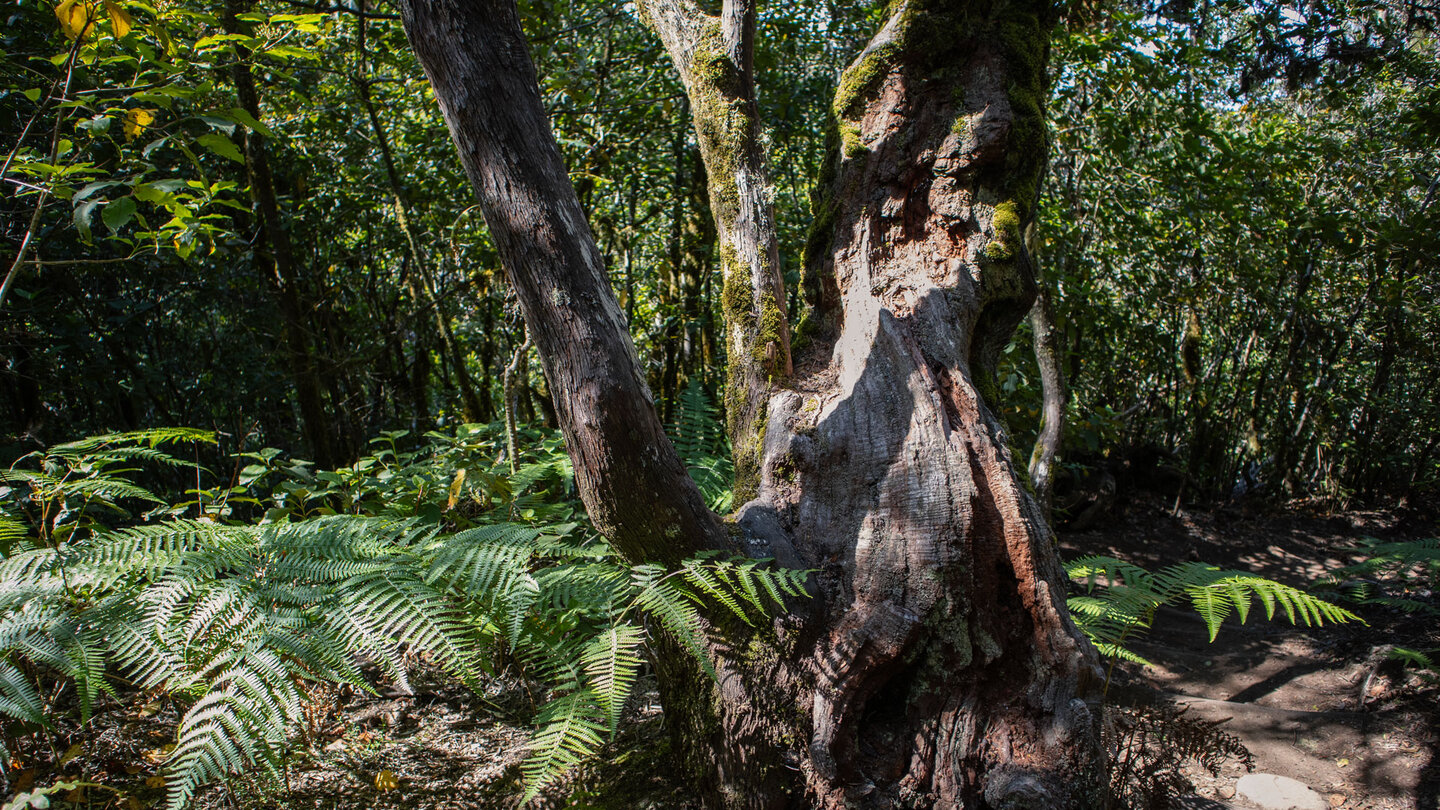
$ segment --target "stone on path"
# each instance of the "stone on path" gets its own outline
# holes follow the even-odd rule
[[[1271,774],[1256,773],[1243,776],[1236,785],[1237,797],[1264,810],[1330,810],[1330,805],[1321,795],[1304,784],[1292,778]]]

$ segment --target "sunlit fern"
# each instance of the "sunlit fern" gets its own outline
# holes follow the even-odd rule
[[[1137,565],[1108,556],[1086,556],[1065,564],[1068,576],[1084,586],[1084,592],[1070,597],[1068,604],[1075,621],[1105,658],[1145,664],[1151,663],[1125,645],[1150,630],[1158,607],[1188,602],[1205,622],[1212,643],[1224,621],[1233,614],[1245,623],[1257,600],[1270,620],[1280,613],[1293,624],[1317,625],[1360,620],[1355,614],[1309,593],[1248,572],[1223,569],[1200,562],[1187,562],[1169,566],[1152,573]]]
[[[1340,568],[1323,577],[1317,584],[1317,589],[1336,598],[1363,605],[1376,605],[1408,613],[1431,615],[1440,614],[1440,609],[1434,601],[1414,597],[1414,592],[1433,591],[1440,585],[1440,539],[1433,538],[1407,541],[1383,542],[1374,538],[1363,538],[1361,546],[1350,550],[1365,557],[1361,562]]]
[[[183,807],[202,785],[246,769],[281,775],[304,713],[307,681],[323,680],[372,690],[359,662],[368,661],[406,689],[409,664],[421,653],[467,684],[478,685],[497,650],[518,661],[549,690],[523,769],[527,801],[587,757],[615,732],[639,675],[652,624],[671,634],[709,672],[703,611],[720,610],[750,622],[779,606],[784,595],[801,595],[805,572],[770,569],[762,562],[696,557],[674,572],[652,565],[628,566],[603,542],[572,524],[545,526],[497,522],[448,533],[432,520],[394,516],[332,515],[291,522],[237,525],[181,518],[114,528],[96,522],[47,544],[37,533],[18,541],[0,565],[0,714],[43,726],[52,722],[33,674],[40,667],[75,683],[85,718],[99,692],[113,693],[117,676],[146,691],[169,693],[186,707],[165,772],[169,807]],[[61,475],[50,502],[73,497]]]

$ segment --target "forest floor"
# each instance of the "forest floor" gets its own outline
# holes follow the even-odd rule
[[[1316,790],[1332,808],[1351,810],[1436,810],[1440,786],[1440,685],[1382,658],[1387,645],[1440,648],[1440,621],[1383,609],[1359,610],[1368,623],[1302,629],[1254,615],[1242,626],[1231,617],[1213,645],[1199,616],[1180,610],[1162,610],[1150,635],[1132,646],[1154,666],[1120,665],[1117,681],[1166,693],[1198,717],[1219,720],[1252,751],[1256,772],[1292,777]],[[520,682],[498,682],[483,696],[444,680],[426,680],[422,671],[413,694],[368,695],[344,689],[317,693],[314,714],[282,788],[266,790],[243,779],[206,791],[195,806],[207,810],[349,810],[356,808],[490,809],[515,807],[526,736],[525,716],[538,699]],[[1396,541],[1440,534],[1435,522],[1405,511],[1313,512],[1302,507],[1180,510],[1149,496],[1137,496],[1113,508],[1101,526],[1082,533],[1061,533],[1062,555],[1112,554],[1153,569],[1188,559],[1250,570],[1300,587],[1356,559],[1345,551],[1366,535]],[[11,748],[11,790],[80,778],[107,786],[58,795],[51,807],[136,810],[163,805],[164,784],[159,767],[174,733],[178,705],[140,699],[102,704],[91,724],[43,739],[35,734]],[[538,804],[548,807],[665,809],[692,807],[685,785],[673,772],[652,688],[642,695],[630,721],[596,764]],[[1245,769],[1231,762],[1216,776],[1197,768],[1188,773],[1196,792],[1177,808],[1246,807],[1234,794]],[[1436,593],[1411,593],[1440,607]]]
[[[1440,780],[1440,684],[1384,655],[1391,647],[1440,648],[1440,621],[1388,608],[1349,605],[1367,622],[1309,628],[1293,626],[1280,617],[1267,622],[1258,606],[1245,625],[1232,616],[1212,644],[1201,617],[1189,609],[1161,608],[1150,635],[1130,646],[1154,666],[1122,665],[1125,680],[1169,695],[1196,717],[1226,721],[1222,728],[1242,740],[1253,755],[1255,772],[1291,777],[1311,787],[1332,807],[1350,810],[1436,810]],[[1084,554],[1110,554],[1153,570],[1188,559],[1248,571],[1302,587],[1360,558],[1350,552],[1364,536],[1398,542],[1437,536],[1436,521],[1409,510],[1321,512],[1300,505],[1172,511],[1170,502],[1140,495],[1113,512],[1103,527],[1061,536],[1062,556],[1068,559]],[[1246,771],[1232,762],[1217,777],[1195,769],[1190,775],[1200,798],[1186,807],[1248,807],[1236,797],[1236,782]],[[1407,595],[1440,608],[1440,594],[1417,589]]]

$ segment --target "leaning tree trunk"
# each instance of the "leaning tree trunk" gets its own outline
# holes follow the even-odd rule
[[[545,119],[512,0],[414,0],[400,4],[409,37],[432,82],[542,357],[585,502],[594,522],[629,558],[674,561],[694,549],[724,546],[816,570],[814,598],[763,634],[724,631],[713,648],[719,680],[703,679],[678,655],[659,660],[665,710],[704,801],[713,807],[1090,807],[1099,777],[1097,729],[1084,700],[1096,657],[1065,612],[1063,577],[1048,532],[991,406],[994,362],[1034,295],[1032,273],[1021,233],[1031,219],[1044,148],[1043,102],[1048,35],[1047,3],[998,1],[938,10],[899,3],[892,18],[843,78],[834,104],[844,143],[812,243],[815,339],[788,379],[772,364],[758,451],[756,492],[725,533],[704,509],[657,420],[612,293]],[[689,89],[741,88],[720,114],[745,110],[748,55],[723,35],[749,4],[728,1],[719,21],[682,5],[671,23],[707,44],[706,71],[680,67]],[[733,319],[763,315],[768,275],[751,272],[747,307],[726,306]],[[738,331],[760,367],[780,359],[763,330]],[[748,211],[715,205],[722,246]],[[664,33],[663,5],[642,5]],[[704,146],[705,105],[692,102]]]

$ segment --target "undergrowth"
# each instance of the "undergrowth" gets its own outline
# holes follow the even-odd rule
[[[405,433],[383,434],[372,454],[345,469],[320,472],[269,449],[239,455],[232,479],[167,498],[137,483],[153,468],[187,468],[175,446],[216,441],[204,431],[160,430],[93,437],[26,456],[0,475],[0,709],[20,733],[53,728],[59,709],[51,683],[73,684],[83,724],[100,694],[130,690],[173,699],[186,707],[163,773],[168,807],[186,807],[203,785],[245,771],[281,778],[306,715],[308,683],[329,682],[375,691],[360,662],[370,662],[402,689],[408,689],[407,671],[421,657],[474,688],[502,667],[517,668],[545,693],[523,768],[525,802],[593,753],[616,732],[656,631],[670,634],[711,675],[704,614],[718,610],[750,623],[780,608],[786,596],[800,596],[805,573],[773,568],[766,562],[700,554],[675,570],[624,561],[586,525],[574,497],[571,470],[557,438],[539,438],[513,475],[497,450],[503,433],[469,425],[454,435],[428,434],[418,448],[404,449]],[[714,433],[684,432],[676,439],[685,450],[722,449]]]

